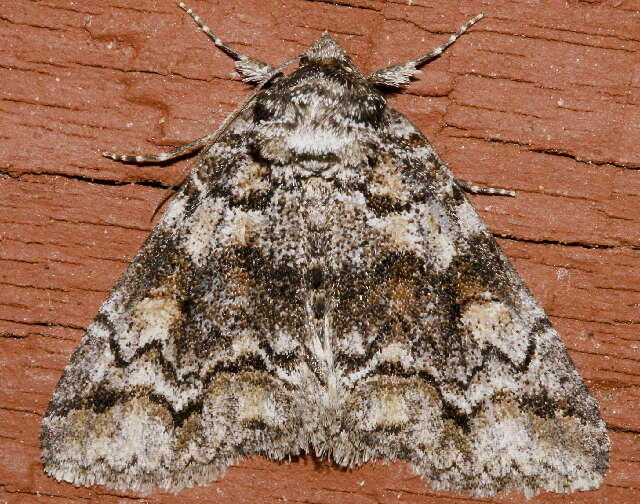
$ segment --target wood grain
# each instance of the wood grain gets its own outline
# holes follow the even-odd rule
[[[570,495],[542,494],[533,503],[634,503],[640,501],[640,176],[640,4],[639,0],[458,2],[347,0],[338,2],[290,0],[188,1],[231,46],[274,64],[302,51],[327,28],[365,71],[411,58],[436,46],[465,21],[482,10],[487,16],[438,60],[430,64],[407,91],[389,100],[421,128],[460,179],[518,190],[518,198],[472,197],[482,216],[550,316],[603,411],[613,443],[611,467],[601,490]],[[152,227],[151,211],[189,161],[161,166],[124,166],[99,157],[98,150],[145,154],[168,150],[212,131],[250,90],[234,76],[232,62],[216,49],[173,2],[144,0],[6,2],[0,14],[0,415],[0,503],[123,502],[174,503],[172,494],[139,495],[57,483],[42,472],[38,437],[42,415],[65,364],[99,306]],[[309,455],[283,464],[256,457],[234,466],[220,482],[180,493],[180,502],[400,503],[523,502],[521,494],[478,500],[446,492],[434,492],[403,464],[371,464],[348,472]]]

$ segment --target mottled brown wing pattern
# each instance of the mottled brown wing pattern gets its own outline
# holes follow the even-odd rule
[[[346,264],[337,280],[335,308],[331,315],[337,352],[335,370],[340,388],[336,424],[348,426],[332,444],[335,458],[348,465],[378,458],[406,460],[436,488],[465,490],[479,496],[495,495],[496,491],[516,489],[531,495],[542,489],[559,492],[590,488],[606,469],[608,454],[607,431],[596,406],[553,328],[445,166],[422,135],[401,116],[391,111],[392,119],[384,142],[387,146],[372,167],[372,180],[385,180],[386,194],[365,193],[366,205],[349,214],[342,207],[334,218],[360,222],[364,235],[370,236],[364,251],[354,249],[351,256],[367,257],[359,264]]]
[[[246,147],[252,136],[241,119],[227,138],[212,147],[210,153],[174,201],[110,295],[73,356],[55,392],[43,426],[43,453],[49,474],[81,485],[104,484],[119,488],[149,489],[159,486],[174,490],[212,480],[234,460],[246,454],[261,453],[277,459],[300,452],[304,440],[301,408],[305,407],[305,395],[300,386],[305,357],[298,336],[303,329],[303,306],[298,297],[301,279],[294,268],[271,262],[270,249],[257,246],[258,236],[270,233],[266,212],[255,210],[273,197],[265,169],[253,160]]]
[[[210,481],[235,460],[254,453],[277,459],[308,450],[349,467],[376,459],[408,461],[435,488],[465,491],[482,497],[513,489],[532,495],[541,490],[564,492],[598,487],[607,468],[609,441],[598,409],[555,331],[462,192],[475,188],[457,181],[417,129],[389,107],[377,86],[405,85],[418,66],[441,52],[482,16],[476,16],[440,47],[420,58],[363,76],[334,40],[325,34],[302,55],[299,68],[287,76],[228,47],[188,8],[181,4],[216,44],[238,61],[237,69],[247,80],[269,86],[234,112],[220,130],[169,153],[152,156],[104,155],[116,160],[141,162],[171,159],[192,149],[203,148],[194,171],[100,310],[61,378],[42,426],[44,469],[55,478],[83,485],[103,484],[119,488],[176,490]]]

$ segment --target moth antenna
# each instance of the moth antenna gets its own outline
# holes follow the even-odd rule
[[[229,46],[219,38],[199,16],[183,2],[179,2],[178,6],[189,15],[206,35],[213,41],[216,46],[236,61],[236,70],[242,75],[245,82],[258,83],[262,81],[267,75],[273,71],[273,67],[268,64],[254,58],[245,55]]]
[[[439,56],[449,47],[472,26],[484,17],[484,14],[480,13],[463,25],[442,44],[428,53],[416,59],[407,62],[386,67],[374,72],[367,77],[368,81],[375,85],[388,86],[388,87],[399,88],[409,84],[412,76],[419,72],[418,68],[427,62]]]

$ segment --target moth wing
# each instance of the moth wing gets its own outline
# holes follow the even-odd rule
[[[364,231],[360,243],[367,243],[368,250],[359,254],[361,265],[358,271],[342,271],[352,289],[334,291],[335,360],[341,399],[336,406],[340,435],[330,442],[336,460],[347,466],[378,458],[409,461],[417,472],[438,489],[465,490],[479,496],[490,496],[499,491],[515,489],[530,495],[542,489],[559,492],[597,488],[608,463],[609,444],[604,421],[555,330],[476,213],[446,167],[423,136],[402,115],[391,111],[391,123],[375,160],[365,206],[343,213],[349,221],[359,220]]]
[[[255,241],[269,223],[258,208],[270,198],[270,187],[263,183],[264,169],[240,145],[223,141],[217,143],[175,199],[103,305],[71,359],[57,387],[43,423],[42,437],[44,468],[51,476],[80,485],[106,484],[111,487],[147,490],[159,486],[176,491],[183,487],[210,482],[236,458],[257,452],[278,459],[301,450],[301,394],[299,394],[301,349],[297,340],[300,306],[292,281],[284,282],[276,297],[266,289],[280,285],[278,279],[289,278],[290,271],[274,270]],[[233,127],[243,135],[241,119]],[[255,277],[270,278],[272,282],[258,282]]]

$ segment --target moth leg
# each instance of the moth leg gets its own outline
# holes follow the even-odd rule
[[[404,63],[383,68],[374,72],[366,78],[371,84],[398,88],[408,84],[412,76],[420,71],[416,69],[427,62],[439,56],[446,49],[450,46],[463,34],[478,21],[483,18],[484,14],[478,14],[463,25],[459,29],[456,33],[450,36],[448,40],[441,45],[425,55],[413,60]]]
[[[200,138],[169,152],[165,152],[154,155],[126,155],[109,152],[100,152],[103,156],[119,162],[134,163],[161,162],[178,158],[178,157],[202,147],[208,142],[212,135],[210,134]]]
[[[461,189],[472,194],[493,195],[516,197],[516,192],[514,191],[503,189],[489,187],[485,187],[477,186],[467,182],[463,181],[456,180],[456,182]]]
[[[182,2],[177,5],[193,18],[193,19],[203,32],[213,41],[215,45],[229,56],[235,60],[235,66],[237,71],[243,78],[243,82],[254,83],[260,83],[266,79],[274,71],[273,67],[263,62],[245,55],[226,45],[221,39],[217,37],[198,15],[194,13],[192,9],[188,7]]]

